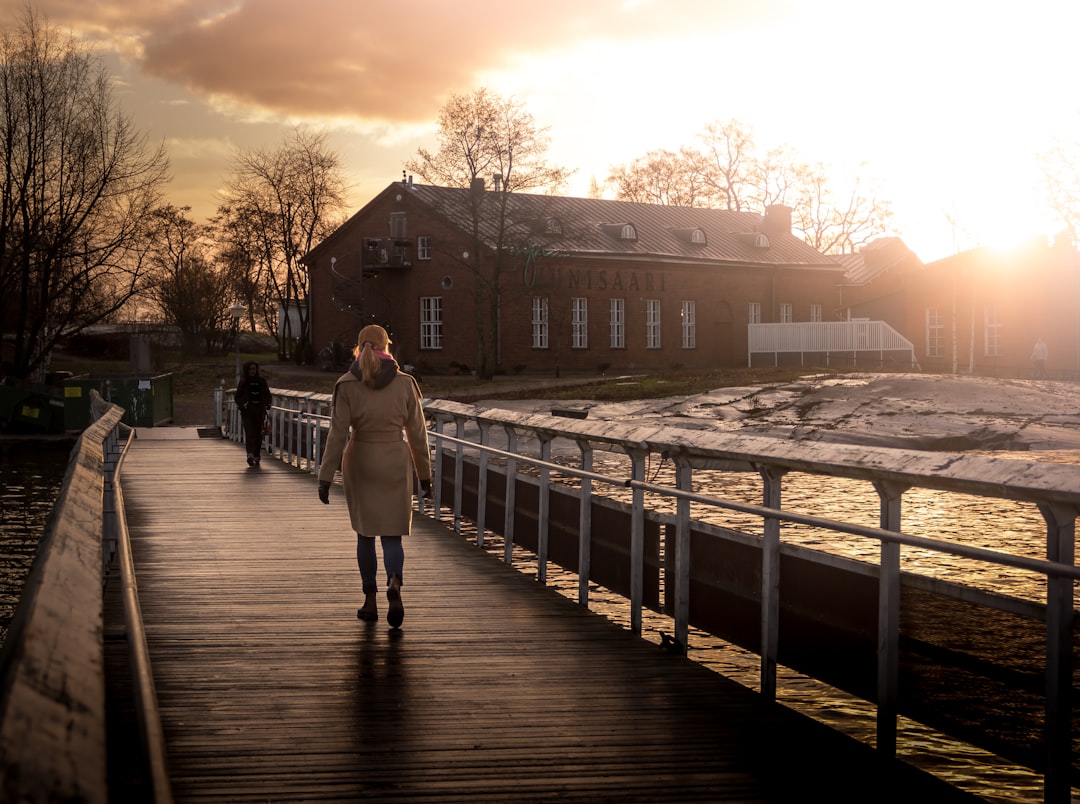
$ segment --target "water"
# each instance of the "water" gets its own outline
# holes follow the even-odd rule
[[[20,442],[0,443],[0,554],[0,645],[6,640],[7,632],[19,600],[39,542],[67,469],[71,448],[70,442]]]

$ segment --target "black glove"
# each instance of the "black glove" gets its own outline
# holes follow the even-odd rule
[[[325,504],[329,504],[329,492],[331,484],[329,481],[319,481],[318,492],[319,499]]]
[[[420,495],[421,499],[430,499],[432,495],[432,484],[430,478],[425,480],[420,480],[420,488],[421,490]]]

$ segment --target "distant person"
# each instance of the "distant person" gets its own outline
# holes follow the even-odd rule
[[[1039,379],[1046,377],[1046,365],[1048,354],[1048,348],[1042,337],[1038,337],[1031,356],[1031,361],[1033,365],[1033,374],[1034,378]]]
[[[413,488],[418,477],[424,497],[431,494],[431,467],[427,429],[418,385],[413,378],[400,370],[396,360],[387,352],[391,342],[385,328],[372,324],[361,329],[354,354],[358,356],[347,372],[337,380],[333,394],[330,429],[319,474],[319,499],[328,505],[330,485],[340,464],[352,528],[357,534],[356,554],[365,600],[356,617],[369,622],[378,620],[376,535],[380,537],[384,568],[387,576],[388,624],[398,629],[405,617],[401,596],[404,556],[402,537],[411,532]]]
[[[251,361],[244,365],[243,375],[235,390],[235,401],[241,415],[247,451],[247,462],[250,467],[260,464],[264,426],[271,404],[271,394],[268,382],[260,375],[258,363]]]

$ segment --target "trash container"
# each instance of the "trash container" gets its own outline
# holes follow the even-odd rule
[[[152,427],[170,422],[173,418],[172,374],[164,374],[155,376],[135,375],[89,376],[73,377],[64,382],[64,420],[67,429],[81,430],[90,424],[89,390],[93,389],[98,391],[104,399],[124,409],[123,423],[136,427]]]

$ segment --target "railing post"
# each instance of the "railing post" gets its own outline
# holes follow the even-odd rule
[[[635,485],[632,490],[631,537],[630,562],[631,580],[630,578],[631,632],[640,637],[642,631],[643,578],[644,568],[644,489]],[[630,450],[632,465],[632,480],[643,483],[645,476],[645,464],[649,452],[647,443],[642,442],[639,448]]]
[[[433,463],[434,467],[433,476],[432,517],[437,520],[441,517],[443,477],[443,459],[445,450],[442,438],[435,438],[435,453]],[[433,427],[435,433],[442,434],[446,419],[445,415],[436,414]]]
[[[690,501],[684,498],[678,498],[676,505],[675,563],[674,570],[675,583],[674,588],[674,606],[675,640],[684,655],[688,650],[691,549],[690,544]],[[685,492],[692,492],[692,468],[682,457],[674,457],[676,484],[678,489]]]
[[[589,586],[591,567],[591,512],[592,478],[582,477],[580,483],[579,512],[578,586],[578,603],[588,608]],[[593,467],[593,451],[586,439],[576,440],[581,456],[581,467],[583,471],[591,472]]]
[[[1074,585],[1072,579],[1058,576],[1048,576],[1047,583],[1045,737],[1047,749],[1047,770],[1044,781],[1044,801],[1048,804],[1068,804],[1071,800],[1072,708],[1071,704],[1073,671],[1072,650],[1072,633]],[[1077,510],[1070,506],[1039,503],[1039,509],[1047,524],[1047,560],[1075,566],[1075,525]]]
[[[214,418],[215,427],[221,432],[224,424],[223,409],[224,388],[223,383],[213,390]]]
[[[118,426],[114,426],[104,438],[101,444],[103,463],[102,530],[102,582],[105,586],[109,566],[116,549],[118,533],[115,488],[115,471],[117,463],[118,452],[116,445],[118,438]]]
[[[476,524],[477,528],[477,546],[482,548],[484,543],[486,524],[486,516],[488,477],[489,453],[485,450],[481,450],[478,463],[477,514]],[[483,421],[477,421],[481,446],[487,446],[489,442],[490,428],[490,423]]]
[[[464,465],[464,444],[459,441],[455,446],[454,483],[453,510],[453,528],[456,533],[461,534],[463,469]],[[456,438],[463,440],[464,436],[465,422],[462,416],[454,416]]]
[[[322,441],[323,421],[321,418],[315,420],[312,430],[314,441],[312,449],[313,459],[313,466],[312,471],[317,477],[321,469],[323,440]]]
[[[546,586],[549,540],[550,496],[550,470],[547,466],[541,465],[539,473],[537,535],[538,581]],[[552,437],[543,433],[537,433],[540,446],[540,461],[549,462],[551,458],[551,445]]]
[[[880,546],[876,656],[877,674],[876,745],[878,752],[890,757],[895,756],[897,739],[899,642],[900,582],[900,547],[898,543],[883,540]],[[879,525],[881,529],[899,533],[901,528],[902,496],[911,486],[883,481],[872,481],[880,500]]]
[[[777,684],[776,678],[779,634],[780,540],[780,520],[774,517],[765,517],[763,524],[761,589],[761,623],[760,628],[761,650],[760,679],[761,695],[770,702],[775,700]],[[780,509],[782,480],[786,470],[766,466],[757,468],[763,480],[763,506],[774,509]]]
[[[516,460],[508,457],[506,467],[505,503],[504,522],[504,561],[511,566],[513,559],[512,555],[513,547],[515,510],[516,502]],[[517,449],[517,433],[511,425],[504,425],[507,438],[507,452],[513,454]]]

